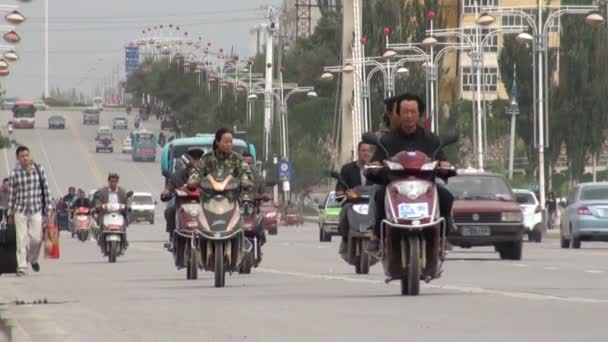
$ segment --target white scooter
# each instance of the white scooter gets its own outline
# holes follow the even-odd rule
[[[12,134],[13,128],[13,124],[14,123],[10,122],[8,124],[8,133],[11,134]]]

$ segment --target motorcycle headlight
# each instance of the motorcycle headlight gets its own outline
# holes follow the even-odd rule
[[[240,214],[243,215],[246,213],[246,208],[242,206],[240,208]]]
[[[266,215],[266,217],[271,218],[273,218],[277,216],[276,212],[268,212]]]
[[[503,212],[501,215],[501,221],[506,222],[520,222],[523,220],[523,216],[521,212]]]
[[[401,181],[403,182],[398,182],[395,186],[397,190],[400,194],[409,198],[413,200],[419,197],[427,192],[430,185],[428,182],[420,181]]]
[[[400,164],[399,163],[387,160],[385,160],[384,163],[387,168],[392,171],[395,171],[404,170],[404,167]]]
[[[368,215],[368,204],[355,204],[357,205],[353,205],[353,210],[358,213],[362,215]]]
[[[247,215],[248,213],[249,215],[253,214],[255,210],[254,206],[250,204],[250,206],[249,204],[246,208]]]

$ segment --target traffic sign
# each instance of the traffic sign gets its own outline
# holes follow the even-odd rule
[[[137,46],[128,46],[126,47],[125,48],[125,70],[127,75],[128,75],[136,71],[139,65],[139,47]]]
[[[282,181],[291,181],[292,177],[292,166],[291,161],[284,160],[280,160],[279,162],[278,160],[278,172],[279,180]]]

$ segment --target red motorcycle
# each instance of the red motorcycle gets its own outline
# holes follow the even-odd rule
[[[187,268],[187,279],[197,279],[198,275],[199,263],[197,253],[197,235],[196,231],[200,228],[199,218],[203,211],[200,199],[201,195],[201,190],[197,187],[192,189],[185,185],[175,191],[176,221],[176,228],[173,237],[173,253],[175,264],[178,269]]]
[[[262,254],[261,247],[266,241],[264,230],[262,223],[263,217],[259,208],[260,202],[269,200],[268,195],[253,195],[245,193],[241,197],[240,202],[241,218],[243,221],[243,228],[246,240],[247,238],[251,244],[252,248],[250,252],[246,253],[240,266],[239,273],[247,274],[251,273],[251,269],[258,266],[262,259]]]
[[[75,209],[74,214],[72,219],[72,223],[73,235],[77,236],[80,241],[83,242],[87,241],[90,237],[91,232],[93,225],[93,221],[90,215],[90,209],[86,207],[80,207]]]
[[[385,218],[382,222],[380,241],[380,256],[388,282],[399,279],[401,283],[401,295],[418,295],[420,290],[420,280],[427,282],[440,277],[443,263],[445,259],[446,223],[439,213],[436,176],[448,177],[456,174],[453,167],[441,168],[439,161],[433,161],[435,154],[442,148],[458,140],[458,134],[453,134],[440,140],[440,145],[431,157],[419,151],[403,151],[384,161],[382,166],[369,165],[366,169],[380,169],[387,174],[389,182],[386,188],[385,205]],[[377,137],[371,133],[363,134],[363,142],[375,145],[386,150]]]
[[[263,217],[262,221],[262,225],[269,235],[278,235],[278,230],[279,216],[277,208],[274,206],[263,205],[260,209]]]

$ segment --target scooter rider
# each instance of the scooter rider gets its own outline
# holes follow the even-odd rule
[[[171,177],[165,188],[161,194],[161,201],[166,202],[170,201],[173,197],[175,189],[179,188],[186,184],[191,171],[194,165],[198,163],[204,154],[204,150],[198,147],[190,147],[187,152],[183,157],[187,156],[190,157],[185,167],[175,172]],[[176,223],[175,219],[176,213],[176,205],[168,206],[167,207],[164,212],[164,216],[166,221],[166,230],[169,234],[169,240],[172,241],[172,234],[176,227]],[[172,244],[169,243],[164,246],[169,249]]]
[[[124,189],[118,186],[119,179],[119,175],[116,173],[109,173],[108,178],[108,186],[104,187],[96,194],[97,198],[96,205],[99,206],[110,203],[116,203],[125,205],[126,208],[127,202],[127,194]],[[128,222],[126,209],[124,209],[122,213],[125,219],[125,225],[128,226]],[[103,227],[103,222],[98,222],[99,227]],[[102,219],[103,215],[99,215],[99,221],[103,220]]]
[[[420,118],[425,109],[425,104],[419,96],[412,94],[404,94],[399,99],[396,110],[399,115],[400,125],[399,129],[393,129],[387,134],[381,138],[381,143],[386,149],[389,155],[381,148],[377,148],[372,160],[372,164],[381,165],[382,161],[393,156],[399,152],[406,150],[418,150],[430,156],[436,150],[440,143],[438,137],[420,126]],[[382,186],[377,189],[374,198],[376,207],[374,232],[374,236],[370,241],[368,248],[370,253],[377,253],[379,248],[379,239],[382,221],[385,217],[385,206],[384,199],[388,182],[386,174],[372,169],[367,175],[373,181]],[[446,188],[438,184],[438,194],[440,215],[448,222],[449,229],[451,229],[451,211],[454,198]],[[440,161],[443,166],[449,166],[444,153],[440,150],[436,155],[436,160]]]
[[[188,182],[189,185],[199,184],[200,178],[212,173],[217,172],[227,175],[231,174],[234,177],[240,177],[242,182],[243,187],[253,187],[253,175],[247,163],[241,155],[232,150],[233,136],[231,130],[224,128],[220,128],[215,134],[215,138],[213,142],[213,151],[206,154],[195,167],[191,170]]]
[[[372,183],[364,176],[364,167],[370,160],[372,156],[372,146],[359,141],[358,148],[358,160],[346,164],[341,168],[340,177],[341,179],[336,184],[335,190],[337,195],[342,195],[347,190],[360,185],[368,185]],[[345,253],[347,244],[348,232],[348,224],[346,210],[340,211],[339,231],[342,237],[342,241],[340,245],[340,253]]]

